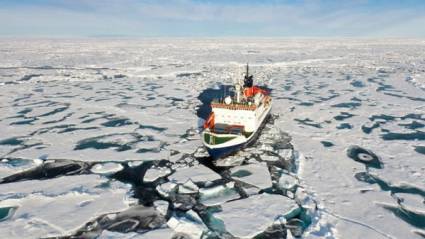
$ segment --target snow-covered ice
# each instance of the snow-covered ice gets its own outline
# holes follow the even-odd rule
[[[0,185],[0,190],[1,198],[0,207],[13,206],[17,208],[12,218],[3,222],[0,228],[0,231],[3,236],[9,238],[17,237],[26,238],[31,238],[47,236],[58,236],[70,234],[90,220],[105,213],[120,211],[128,208],[127,193],[131,186],[116,182],[109,182],[109,180],[96,175],[83,175],[79,176],[60,177],[48,181],[41,180],[25,181]],[[106,183],[110,185],[106,187],[101,185]]]
[[[159,178],[166,176],[170,174],[171,174],[171,170],[168,168],[152,168],[148,170],[144,176],[143,179],[144,182],[152,182],[158,179]]]
[[[140,238],[186,236],[188,228],[195,228],[195,236],[228,238],[232,234],[248,237],[255,234],[271,238],[273,229],[294,230],[291,226],[303,224],[304,238],[423,238],[425,183],[425,100],[424,63],[425,41],[418,39],[180,39],[0,39],[0,215],[0,230],[2,237],[13,238],[60,236],[99,236],[106,238]],[[200,128],[208,112],[208,101],[223,94],[223,85],[233,84],[231,78],[248,61],[256,82],[267,85],[272,91],[273,103],[272,117],[255,144],[228,158],[211,163],[199,139]],[[303,209],[294,220],[276,224],[274,208],[293,205],[296,201]],[[238,211],[248,210],[251,220],[240,220],[230,205],[238,205]],[[210,215],[224,215],[224,230]],[[258,205],[256,197],[269,203]],[[138,212],[153,219],[135,216]],[[251,202],[256,208],[245,208]]]
[[[200,197],[199,202],[207,206],[219,205],[227,201],[238,199],[240,196],[234,187],[234,182],[230,182],[224,185],[220,185],[209,188],[201,188],[200,191]]]
[[[190,180],[193,182],[206,183],[221,179],[220,175],[208,168],[200,164],[199,165],[192,167],[190,167],[179,169],[173,174],[168,178],[173,182],[185,183],[186,181]]]
[[[92,172],[98,174],[111,174],[119,171],[123,169],[122,165],[118,163],[100,163],[93,165],[91,169]]]
[[[234,180],[241,181],[250,185],[258,188],[259,189],[264,189],[268,188],[272,186],[272,182],[270,177],[270,173],[269,173],[267,164],[263,163],[258,163],[254,164],[250,164],[239,166],[233,167],[231,170],[231,176]]]
[[[228,202],[221,205],[222,211],[213,215],[224,222],[225,230],[237,238],[252,238],[264,231],[268,227],[272,225],[274,221],[280,217],[284,217],[285,219],[289,219],[297,214],[300,210],[297,204],[292,200],[281,195],[268,194],[267,193],[252,196],[247,199]]]
[[[142,234],[133,232],[129,233],[112,232],[107,230],[103,231],[101,235],[97,238],[102,239],[112,239],[116,238],[129,239],[157,239],[155,238],[162,239],[172,239],[174,235],[175,234],[173,230],[169,228],[159,228],[161,229],[157,229],[146,232]]]
[[[203,234],[208,230],[208,229],[201,219],[196,213],[195,211],[190,210],[188,211],[182,215],[174,215],[171,217],[167,223],[167,225],[171,228],[176,232],[187,234],[191,239],[201,239]]]

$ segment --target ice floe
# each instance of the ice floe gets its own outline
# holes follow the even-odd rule
[[[169,176],[170,181],[172,182],[185,183],[189,178],[192,182],[197,183],[206,183],[213,182],[213,181],[221,179],[221,176],[215,172],[201,164],[198,165],[193,167],[190,167],[178,169],[177,168],[176,172]]]
[[[199,216],[194,211],[190,210],[184,213],[180,213],[180,215],[175,214],[168,220],[167,225],[171,228],[176,232],[180,233],[187,234],[189,238],[194,239],[201,239],[204,234],[208,231],[208,229]]]
[[[0,46],[5,57],[0,58],[0,137],[1,215],[0,230],[4,238],[63,236],[121,238],[190,238],[189,228],[193,229],[192,237],[201,235],[222,238],[231,238],[231,233],[269,238],[298,236],[302,231],[305,238],[422,238],[424,234],[421,198],[425,189],[423,156],[424,124],[424,40],[406,39],[168,39],[118,40],[96,39],[69,40],[27,39],[1,39]],[[226,84],[230,84],[236,67],[249,62],[258,83],[265,83],[272,89],[273,115],[255,144],[230,157],[211,163],[198,137],[200,127],[208,112],[208,101],[221,95]],[[260,209],[248,208],[251,220],[229,220],[231,213],[226,214],[226,205],[240,204],[240,210],[261,195],[277,198],[267,205],[271,209],[297,203],[303,208],[297,217],[286,221],[266,216],[257,229],[252,226],[261,215],[263,205],[252,204]],[[225,224],[213,216],[221,213],[227,216]],[[251,174],[236,178],[238,168]],[[167,226],[170,216],[174,218],[173,229]]]
[[[264,194],[255,195],[243,200],[238,200],[225,203],[221,205],[222,211],[214,214],[214,216],[223,221],[226,231],[227,231],[234,236],[240,238],[252,238],[264,231],[275,222],[274,221],[280,217],[287,219],[294,217],[300,210],[299,206],[292,200],[283,196],[264,193]]]
[[[240,198],[240,195],[236,190],[234,186],[234,182],[230,182],[224,185],[219,185],[208,188],[201,188],[199,192],[200,192],[200,195],[199,202],[207,206],[221,205],[223,203],[232,200]]]
[[[255,187],[259,189],[264,189],[268,188],[272,186],[272,182],[270,176],[270,175],[267,164],[263,163],[258,163],[254,164],[250,164],[239,166],[233,167],[231,170],[231,177],[235,180],[243,182]]]
[[[0,189],[2,200],[0,203],[0,207],[11,206],[17,207],[12,217],[2,223],[1,232],[5,237],[12,238],[53,236],[61,236],[70,235],[92,218],[107,213],[128,209],[130,201],[127,200],[130,186],[117,182],[109,182],[109,180],[96,175],[83,175],[75,176],[61,177],[47,181],[42,180],[28,181],[0,185]],[[27,227],[29,223],[33,227]]]

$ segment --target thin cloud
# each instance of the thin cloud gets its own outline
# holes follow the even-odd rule
[[[422,13],[424,9],[423,4],[416,6],[411,1],[407,1],[406,6],[392,5],[387,2],[378,4],[364,0],[346,1],[307,0],[303,1],[239,1],[235,2],[229,1],[176,0],[166,1],[132,0],[109,0],[101,1],[79,0],[72,1],[60,0],[34,0],[21,3],[12,3],[0,5],[0,20],[4,25],[0,30],[0,35],[70,35],[81,36],[103,34],[108,35],[149,36],[297,36],[356,36],[360,37],[369,36],[392,36],[421,37],[425,36],[425,32],[418,30],[425,22]]]

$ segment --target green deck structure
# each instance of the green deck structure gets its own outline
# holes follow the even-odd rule
[[[204,137],[205,142],[207,142],[212,145],[215,145],[224,143],[232,139],[237,138],[235,137],[219,137],[212,135],[208,133],[206,133],[205,132]]]

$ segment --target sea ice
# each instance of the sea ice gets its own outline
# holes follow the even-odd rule
[[[294,176],[289,174],[289,172],[281,172],[277,184],[278,182],[278,188],[285,190],[287,190],[294,191],[299,184],[298,180]]]
[[[105,175],[109,175],[117,172],[123,169],[123,167],[121,164],[117,163],[112,163],[100,163],[93,165],[91,169],[90,169],[93,173]]]
[[[404,193],[396,193],[394,196],[399,199],[399,204],[404,208],[408,210],[416,213],[422,215],[425,219],[425,198],[422,196],[414,194]]]
[[[202,235],[206,232],[208,231],[208,229],[196,212],[190,210],[185,213],[178,215],[176,215],[176,214],[171,217],[167,223],[167,225],[171,228],[176,232],[187,234],[193,239],[201,239]]]
[[[213,214],[215,217],[223,221],[226,231],[227,231],[234,236],[240,238],[252,238],[259,234],[271,226],[276,219],[280,217],[285,217],[287,220],[299,213],[300,209],[294,201],[284,196],[264,193],[258,195],[254,195],[248,198],[224,203],[221,206],[223,211]]]
[[[166,182],[166,183],[161,184],[156,187],[156,191],[161,195],[166,198],[169,198],[171,193],[173,193],[177,191],[177,186],[179,186],[175,183],[170,182]]]
[[[174,173],[167,178],[169,178],[171,182],[185,183],[189,178],[192,182],[197,183],[208,183],[217,180],[221,179],[221,176],[215,172],[201,164],[200,164],[193,167],[188,167],[179,169]]]
[[[80,176],[71,176],[54,179],[39,181],[27,181],[0,185],[0,189],[3,199],[0,203],[0,207],[9,206],[16,206],[17,210],[11,218],[1,223],[0,230],[1,235],[8,238],[19,238],[69,235],[81,227],[88,221],[94,217],[107,213],[124,210],[128,208],[128,202],[125,201],[130,187],[119,182],[114,182],[96,175],[82,175]],[[102,185],[110,181],[110,186],[106,187]],[[33,227],[27,227],[30,223]]]
[[[200,189],[200,196],[210,180],[213,187],[227,179],[228,167],[261,160],[275,166],[287,168],[287,161],[295,164],[289,171],[296,173],[301,185],[296,191],[296,200],[309,209],[319,208],[311,214],[313,220],[307,238],[423,238],[422,224],[412,219],[412,212],[421,212],[420,192],[424,191],[423,134],[424,116],[424,41],[420,39],[346,39],[240,39],[222,40],[218,39],[70,40],[63,41],[40,39],[0,39],[0,47],[4,56],[0,60],[0,176],[20,175],[1,185],[3,201],[14,202],[10,206],[21,204],[12,217],[0,223],[2,237],[41,237],[73,234],[75,228],[114,208],[126,207],[128,186],[108,189],[120,183],[106,178],[62,177],[68,173],[100,173],[92,176],[114,175],[86,168],[91,163],[121,162],[134,168],[141,161],[168,159],[175,163],[176,183],[183,184],[190,178]],[[256,143],[233,156],[217,162],[224,178],[209,169],[205,176],[196,176],[197,157],[207,156],[200,146],[197,130],[203,120],[205,98],[213,98],[221,95],[205,95],[209,88],[220,89],[220,85],[233,83],[228,78],[237,67],[245,64],[248,59],[256,82],[272,88],[273,104],[272,126],[266,125]],[[177,184],[171,183],[157,186],[158,193],[169,200],[175,200],[185,211],[200,203],[190,194],[176,194]],[[352,145],[363,146],[378,156],[381,162],[374,172],[367,160],[372,158],[363,152],[351,159],[345,152]],[[59,206],[68,209],[74,218],[73,222],[51,219]],[[258,193],[258,187],[247,189],[241,178],[235,178],[235,185],[252,194]],[[42,167],[31,159],[64,159]],[[50,200],[49,215],[40,213],[43,204]],[[294,158],[285,156],[294,145]],[[113,197],[104,204],[100,197]],[[285,163],[270,155],[283,156]],[[216,201],[228,201],[221,195]],[[172,149],[180,152],[171,157]],[[86,185],[77,185],[81,178]],[[32,223],[30,233],[26,223]],[[180,159],[187,153],[191,158]],[[73,210],[77,203],[84,205]],[[71,233],[57,233],[63,229]]]
[[[159,168],[152,168],[148,169],[143,178],[143,181],[146,182],[153,182],[158,179],[162,177],[164,177],[170,174],[171,174],[171,170],[169,168],[165,167],[161,167]]]
[[[164,200],[159,200],[152,203],[154,204],[154,208],[164,216],[166,216],[168,214],[169,202]]]
[[[119,238],[124,239],[172,239],[174,234],[173,230],[167,227],[168,228],[161,228],[141,233],[132,232],[128,233],[114,232],[106,230],[105,230],[99,235],[98,239],[115,239]]]
[[[243,155],[243,152],[240,152],[235,155],[233,155],[223,158],[218,159],[213,163],[217,166],[221,167],[225,167],[238,166],[242,164],[246,159]]]
[[[224,185],[220,185],[209,188],[202,188],[198,191],[200,192],[199,202],[206,206],[209,206],[220,205],[225,202],[236,199],[240,198],[240,197],[239,193],[235,190],[234,186],[234,182],[230,182]]]
[[[197,185],[191,180],[189,179],[184,184],[180,184],[179,183],[177,192],[180,194],[189,194],[198,193],[199,189]]]
[[[233,167],[231,170],[231,175],[232,179],[243,182],[256,187],[259,189],[263,189],[270,188],[272,185],[270,174],[266,163],[254,163],[256,164],[251,164]]]

